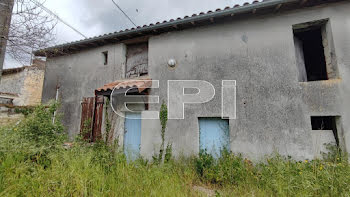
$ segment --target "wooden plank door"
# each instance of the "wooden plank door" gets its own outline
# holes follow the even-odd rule
[[[104,97],[102,96],[96,96],[95,104],[94,119],[93,128],[92,137],[92,141],[95,142],[98,140],[101,140],[102,136],[101,127],[102,129],[103,111],[104,101]]]
[[[80,133],[83,137],[83,139],[89,141],[89,143],[92,139],[92,133],[94,117],[95,101],[95,97],[85,97],[82,102],[81,105],[82,105],[81,122],[80,129]]]

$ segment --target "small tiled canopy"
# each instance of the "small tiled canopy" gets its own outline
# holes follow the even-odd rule
[[[152,79],[147,76],[142,77],[130,79],[127,79],[119,80],[106,84],[103,86],[95,90],[96,95],[102,94],[107,92],[110,93],[114,90],[112,89],[120,90],[134,88],[136,89],[137,88],[139,93],[143,92],[144,91],[152,86]]]

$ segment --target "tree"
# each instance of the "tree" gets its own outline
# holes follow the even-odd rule
[[[56,17],[52,16],[45,11],[41,5],[45,2],[44,1],[32,0],[16,0],[13,8],[12,19],[7,40],[7,52],[9,56],[23,64],[29,64],[32,57],[32,52],[36,50],[41,49],[53,44],[54,40],[55,40],[54,29],[57,23]]]
[[[14,3],[14,0],[0,0],[0,76],[1,78],[1,73],[5,56],[6,47],[8,34],[9,30],[9,24],[10,26],[12,8]]]

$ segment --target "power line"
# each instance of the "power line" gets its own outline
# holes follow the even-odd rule
[[[39,1],[33,0],[29,0],[31,1],[36,5],[42,8],[43,10],[52,15],[58,20],[64,24],[69,27],[74,31],[82,36],[82,37],[87,38],[87,36],[86,36],[79,31],[71,25],[66,22],[57,15],[47,8],[41,3],[37,2]]]
[[[114,0],[111,1],[113,2],[116,7],[117,5],[117,7],[128,19],[136,28],[137,26],[131,19],[120,7]]]

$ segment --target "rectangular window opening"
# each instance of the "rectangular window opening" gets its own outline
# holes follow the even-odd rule
[[[322,20],[313,22],[305,23],[293,26],[294,42],[298,68],[299,72],[299,81],[303,82],[308,81],[312,81],[327,80],[331,77],[333,77],[333,71],[331,66],[332,62],[330,43],[327,28],[329,28],[328,24],[328,20]]]
[[[147,75],[148,73],[148,42],[143,42],[141,43],[136,43],[127,45],[126,62],[126,69],[125,76],[127,78],[132,78]]]
[[[339,142],[337,124],[337,117],[335,116],[312,116],[311,118],[311,122],[312,130],[328,130],[333,132],[334,138],[337,146],[339,146]]]
[[[104,51],[106,52],[102,52],[104,64],[105,65],[109,64],[108,63],[108,51]]]

